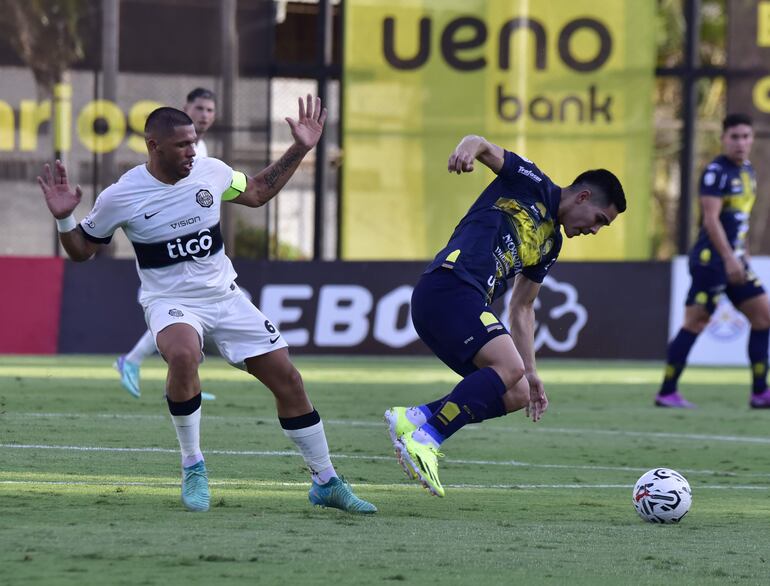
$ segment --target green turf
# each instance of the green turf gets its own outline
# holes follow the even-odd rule
[[[692,413],[651,407],[661,368],[656,364],[542,361],[540,367],[552,406],[538,425],[518,414],[466,428],[445,444],[441,472],[448,496],[434,499],[404,477],[392,454],[381,415],[388,406],[430,400],[449,391],[458,377],[432,359],[300,358],[296,360],[314,402],[324,420],[337,467],[381,512],[371,518],[312,508],[307,501],[308,480],[300,460],[278,426],[270,394],[248,376],[215,359],[207,359],[200,372],[205,390],[218,394],[218,401],[204,403],[203,444],[212,483],[212,510],[204,514],[185,513],[180,503],[177,444],[162,395],[165,367],[155,358],[142,367],[143,397],[136,401],[120,388],[109,357],[5,357],[0,365],[0,584],[293,584],[587,584],[769,584],[767,540],[770,516],[770,412],[748,410],[748,370],[692,368],[686,372],[681,390],[701,407]],[[679,526],[651,526],[638,519],[631,505],[631,487],[644,470],[662,465],[687,475],[694,492],[693,509]]]

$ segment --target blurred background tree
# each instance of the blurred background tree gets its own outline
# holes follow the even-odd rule
[[[87,22],[86,16],[93,8],[87,0],[0,0],[0,31],[22,60],[32,70],[39,92],[39,99],[51,98],[54,85],[62,82],[71,66],[84,58],[85,53],[82,39],[87,38],[81,29]]]
[[[83,40],[89,36],[82,30],[91,25],[87,15],[99,9],[97,5],[87,0],[0,0],[0,33],[13,48],[25,65],[29,67],[35,79],[39,102],[55,99],[54,90],[57,85],[69,82],[68,72],[72,65],[82,60],[85,55]],[[59,129],[68,124],[69,120],[60,120],[59,116],[69,116],[59,112],[57,108],[51,106],[50,117],[50,128]],[[56,129],[51,134],[53,151],[56,158],[62,158],[63,153],[59,152]],[[70,87],[61,90],[63,94],[55,97],[69,100],[71,93]]]

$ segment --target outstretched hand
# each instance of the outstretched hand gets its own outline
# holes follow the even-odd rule
[[[548,406],[548,400],[544,390],[544,386],[538,375],[534,373],[530,373],[525,376],[530,388],[530,399],[526,409],[527,416],[531,418],[533,422],[539,421]]]
[[[741,285],[745,283],[747,279],[747,275],[746,270],[742,262],[738,258],[732,255],[725,260],[724,265],[728,280],[731,285]]]
[[[297,121],[289,117],[285,118],[290,127],[292,135],[296,143],[310,150],[317,144],[321,136],[327,115],[327,109],[322,107],[320,97],[313,98],[309,93],[304,103],[302,98],[298,98],[299,110],[299,116]]]
[[[81,200],[83,195],[81,187],[78,185],[73,188],[69,185],[65,166],[60,160],[56,160],[53,173],[49,164],[45,164],[43,168],[43,175],[36,178],[44,195],[47,205],[54,218],[61,219],[68,217],[74,210]]]

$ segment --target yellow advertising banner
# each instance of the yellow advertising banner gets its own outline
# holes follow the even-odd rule
[[[654,32],[655,2],[630,0],[599,3],[591,0],[346,0],[343,127],[342,256],[346,259],[429,259],[446,243],[454,227],[494,175],[480,164],[473,173],[459,176],[447,173],[447,160],[455,145],[466,134],[480,134],[495,143],[531,159],[560,186],[568,185],[583,170],[604,167],[616,173],[625,187],[629,210],[600,235],[569,240],[562,249],[562,259],[648,259],[651,251],[649,225],[652,146],[652,108],[655,55]]]

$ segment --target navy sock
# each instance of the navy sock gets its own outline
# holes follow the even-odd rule
[[[762,330],[756,330],[752,329],[750,333],[748,349],[748,353],[752,369],[752,390],[754,394],[763,393],[767,388],[768,350],[768,342],[770,330],[766,329]]]
[[[288,418],[278,418],[281,426],[284,430],[294,430],[303,429],[315,425],[321,421],[320,416],[317,411],[314,409],[310,413],[299,416]]]
[[[669,344],[667,351],[667,361],[664,378],[660,391],[660,395],[667,395],[676,392],[679,378],[686,365],[688,355],[697,338],[698,334],[689,331],[682,328],[675,337]]]
[[[468,423],[477,423],[481,421],[505,415],[506,411],[502,398],[506,391],[505,385],[499,376],[490,366],[479,370],[464,378],[447,397],[438,411],[433,414],[422,428],[436,440],[439,444],[456,432]]]
[[[167,402],[171,415],[176,415],[180,416],[189,415],[195,412],[201,405],[201,394],[199,393],[189,400],[182,402],[172,402],[166,395]]]
[[[448,394],[443,397],[437,400],[418,406],[418,407],[428,419],[439,410],[444,403],[449,397],[450,395]]]

